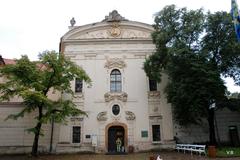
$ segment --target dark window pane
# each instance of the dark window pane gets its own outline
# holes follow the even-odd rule
[[[111,72],[110,79],[110,91],[113,92],[121,92],[121,86],[122,88],[121,83],[122,83],[121,80],[121,74],[119,70],[115,69]]]
[[[150,91],[157,91],[157,81],[155,80],[149,80],[149,87]]]
[[[78,126],[74,126],[73,128],[72,135],[72,143],[80,143],[81,129],[82,128]]]
[[[120,111],[120,109],[119,105],[115,105],[112,107],[112,111],[114,115],[118,115]]]
[[[160,129],[160,125],[152,125],[152,135],[153,141],[160,141],[161,139]]]
[[[75,80],[75,92],[82,92],[82,90],[83,84],[81,79],[77,78]]]

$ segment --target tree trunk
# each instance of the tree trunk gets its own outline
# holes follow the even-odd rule
[[[31,155],[33,156],[37,156],[38,150],[38,145],[39,137],[41,129],[42,124],[41,120],[42,116],[42,106],[39,106],[39,113],[38,122],[35,128],[37,130],[33,133],[35,133],[34,141],[33,143]]]
[[[38,144],[40,132],[42,123],[38,122],[35,128],[36,130],[33,144],[32,149],[32,153],[30,153],[34,156],[37,156],[38,150]]]
[[[215,132],[214,117],[214,108],[210,108],[212,109],[208,109],[208,114],[209,112],[208,116],[209,130],[209,145],[216,145],[216,139]]]

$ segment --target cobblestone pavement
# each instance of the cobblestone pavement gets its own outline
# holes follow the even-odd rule
[[[0,155],[0,160],[149,160],[151,156],[155,155],[160,154],[162,159],[165,160],[205,160],[209,159],[208,157],[204,156],[193,155],[174,152],[160,152],[158,153],[139,153],[123,155],[113,155],[93,154],[74,154],[54,155],[42,155],[36,158],[31,157],[26,155]],[[216,160],[240,160],[240,156],[235,158],[216,158]]]

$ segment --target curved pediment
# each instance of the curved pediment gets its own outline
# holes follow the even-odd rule
[[[114,22],[110,22],[102,21],[104,22],[100,22],[87,25],[74,27],[68,32],[63,36],[62,40],[74,40],[95,39],[147,39],[151,38],[151,33],[153,30],[152,26],[150,25],[138,22],[128,21]]]

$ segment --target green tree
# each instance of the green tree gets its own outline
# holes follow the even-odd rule
[[[221,74],[225,76],[231,76],[238,85],[239,81],[239,66],[240,58],[239,45],[234,34],[234,29],[231,23],[231,19],[230,15],[224,12],[218,12],[213,14],[209,13],[205,14],[202,9],[194,10],[188,10],[185,8],[176,9],[175,5],[171,5],[164,8],[156,14],[154,28],[155,30],[152,35],[153,42],[156,46],[156,51],[144,62],[144,70],[151,79],[155,79],[161,82],[161,74],[166,73],[169,77],[168,85],[165,90],[167,95],[168,102],[172,103],[175,120],[179,122],[182,125],[197,124],[201,123],[202,118],[206,117],[208,119],[209,127],[209,136],[210,144],[216,144],[214,128],[214,110],[211,106],[215,103],[217,104],[225,98],[225,94],[226,88],[222,79],[221,78]]]
[[[43,133],[41,128],[43,124],[48,123],[53,116],[55,122],[61,122],[65,121],[67,117],[71,116],[75,116],[83,114],[85,115],[86,113],[76,108],[75,104],[69,99],[64,99],[60,98],[57,100],[53,100],[47,95],[51,91],[69,94],[73,94],[70,83],[75,78],[80,78],[90,84],[90,79],[83,69],[78,66],[69,60],[65,58],[63,54],[56,53],[55,51],[45,51],[39,55],[39,61],[34,62],[29,60],[27,56],[22,56],[20,60],[16,60],[16,64],[12,65],[6,65],[0,68],[0,75],[8,80],[4,83],[0,83],[1,101],[9,101],[13,96],[17,96],[22,97],[23,101],[24,107],[22,111],[16,114],[9,115],[7,118],[16,119],[23,116],[28,113],[33,112],[37,112],[37,116],[32,118],[36,119],[36,126],[32,128],[28,129],[28,131],[33,132],[35,136],[34,138],[31,155],[36,156],[38,151],[38,146],[39,136],[44,134]]]

